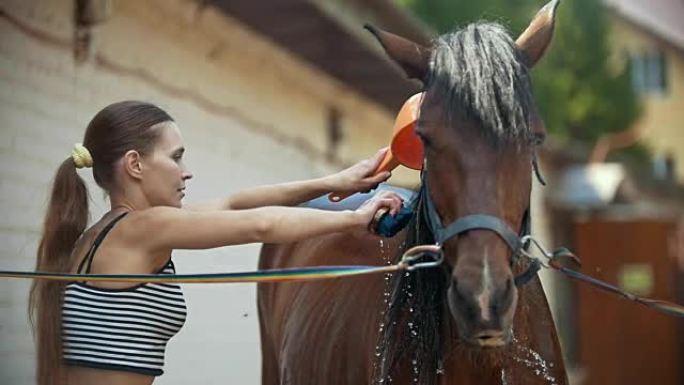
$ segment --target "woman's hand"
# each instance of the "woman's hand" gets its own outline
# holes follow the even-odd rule
[[[402,207],[403,199],[396,193],[388,191],[384,191],[375,195],[374,197],[368,200],[356,210],[356,213],[360,215],[361,218],[360,223],[363,227],[364,230],[372,230],[368,228],[372,222],[376,219],[376,215],[379,216],[386,211],[389,211],[389,215],[396,215]]]
[[[378,151],[373,157],[363,160],[348,168],[328,177],[328,182],[332,192],[341,193],[349,192],[353,193],[360,192],[366,192],[375,188],[382,182],[386,180],[391,176],[391,172],[385,171],[376,175],[373,174],[379,165],[386,153],[389,149],[387,147]]]

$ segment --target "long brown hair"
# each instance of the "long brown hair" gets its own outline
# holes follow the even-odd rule
[[[169,115],[158,107],[148,103],[133,101],[125,101],[109,105],[96,114],[87,127],[83,144],[89,151],[93,160],[93,175],[96,183],[107,192],[116,187],[114,178],[115,162],[130,150],[135,150],[143,155],[151,151],[159,136],[159,130],[154,126],[160,123],[174,121]],[[55,176],[37,254],[36,271],[69,272],[71,268],[71,255],[76,242],[84,231],[89,220],[88,193],[85,183],[77,173],[73,159],[69,157],[61,163]],[[29,316],[37,343],[37,385],[49,385],[63,383],[61,333],[62,299],[65,282],[35,280],[31,288],[29,300]]]

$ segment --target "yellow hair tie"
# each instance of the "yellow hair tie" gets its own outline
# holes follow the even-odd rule
[[[76,143],[73,148],[71,156],[77,169],[78,168],[88,168],[93,166],[93,160],[90,153],[87,148],[80,143]]]

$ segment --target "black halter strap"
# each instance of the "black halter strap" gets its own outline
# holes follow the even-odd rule
[[[475,229],[484,229],[493,231],[505,241],[511,250],[515,252],[519,250],[521,246],[520,238],[516,233],[511,230],[507,224],[497,217],[485,214],[475,214],[466,216],[459,218],[445,227],[439,218],[427,190],[425,199],[428,215],[428,223],[437,243],[442,244],[449,239],[464,232]]]
[[[536,152],[532,152],[532,163],[534,172],[537,179],[541,185],[546,186],[547,184],[541,172],[538,161]]]
[[[424,209],[427,213],[427,223],[436,243],[441,246],[450,238],[471,230],[487,230],[492,231],[498,235],[508,246],[512,250],[511,265],[514,265],[521,254],[523,250],[528,247],[521,242],[522,237],[530,233],[530,209],[526,210],[521,227],[520,233],[516,233],[504,221],[497,217],[486,214],[474,214],[461,217],[446,226],[441,221],[432,201],[427,184],[425,169],[421,175],[422,181]],[[532,262],[524,272],[514,278],[514,282],[518,286],[525,284],[534,277],[541,267],[537,260],[533,260]],[[534,167],[538,177],[541,177],[535,162]]]

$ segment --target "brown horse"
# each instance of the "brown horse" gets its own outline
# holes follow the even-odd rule
[[[440,37],[429,49],[392,34],[370,28],[391,58],[411,76],[424,81],[425,92],[417,128],[425,149],[421,188],[413,200],[415,216],[407,228],[389,241],[362,234],[334,234],[293,244],[263,246],[259,268],[266,269],[317,265],[384,264],[396,261],[407,248],[421,244],[440,244],[446,259],[441,267],[385,276],[369,276],[303,283],[259,284],[258,294],[262,347],[262,384],[328,385],[343,384],[566,384],[567,380],[559,344],[547,302],[535,270],[529,270],[530,260],[518,258],[519,234],[524,234],[530,201],[534,148],[545,134],[532,97],[529,69],[538,61],[550,43],[558,0],[553,1],[540,10],[526,31],[514,42],[499,25],[479,23]],[[522,275],[532,279],[523,285]]]

